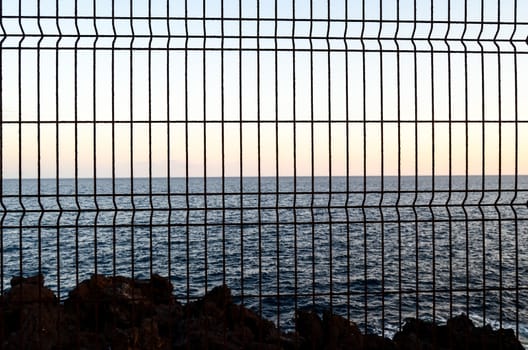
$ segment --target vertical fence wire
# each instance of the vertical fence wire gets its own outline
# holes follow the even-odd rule
[[[241,288],[240,298],[241,300],[241,304],[244,305],[245,299],[244,286],[245,288],[244,275],[245,270],[243,262],[245,253],[244,244],[245,239],[244,234],[245,211],[244,209],[245,205],[244,200],[244,180],[243,182],[244,174],[243,167],[244,163],[243,126],[242,118],[243,112],[243,92],[242,90],[243,74],[242,64],[243,60],[243,53],[241,49],[238,54],[238,120],[239,126],[238,130],[239,136],[238,144],[239,152],[239,167],[238,171],[239,181],[238,185],[240,190],[239,196],[240,210],[240,259],[241,263],[239,276]],[[242,21],[238,21],[238,31],[239,35],[238,42],[239,47],[242,47]],[[239,18],[242,18],[242,1],[238,1],[238,14]],[[262,314],[262,309],[260,299],[258,308],[259,314]],[[259,291],[260,289],[260,283],[259,285]]]
[[[3,184],[4,180],[3,169],[3,161],[4,163],[3,151],[0,154],[0,205],[2,209],[2,215],[0,221],[0,226],[3,228],[6,215],[6,206],[4,205],[3,192],[4,194]],[[3,71],[4,70],[0,69],[0,150],[4,149],[3,126],[4,115],[3,110]],[[4,235],[3,230],[0,230],[0,292],[3,296],[4,286]],[[2,32],[2,37],[0,40],[0,46],[1,48],[6,37],[5,35],[5,31],[2,20],[0,22],[0,29]],[[0,1],[0,17],[3,16],[3,5]],[[2,67],[3,60],[3,56],[4,55],[0,54],[0,67]]]
[[[363,40],[365,32],[365,0],[362,0],[362,8],[361,37],[362,71],[362,117],[363,121],[362,130],[362,151],[363,155],[362,160],[362,178],[362,188],[363,190],[361,206],[363,227],[362,226],[363,250],[363,314],[364,333],[368,332],[368,284],[365,282],[369,279],[367,268],[368,264],[367,243],[367,220],[366,207],[367,175],[367,131],[366,114],[367,110],[366,93],[366,83],[367,79],[366,74],[366,48],[364,40]]]
[[[514,63],[513,67],[514,71],[514,115],[515,121],[514,125],[515,129],[514,136],[515,151],[514,160],[514,193],[509,204],[512,209],[514,217],[514,238],[515,242],[514,246],[515,256],[515,286],[520,286],[519,279],[519,227],[518,222],[519,218],[517,212],[515,203],[518,195],[519,185],[519,152],[517,151],[519,146],[519,130],[518,126],[519,122],[518,93],[518,72],[517,49],[516,45],[512,44],[514,54],[513,57]],[[512,42],[513,36],[517,28],[517,0],[514,0],[514,29],[510,37],[510,42]],[[520,322],[519,308],[515,307],[515,326],[516,334],[519,334]],[[519,288],[516,288],[515,293],[515,305],[519,305],[520,295]]]

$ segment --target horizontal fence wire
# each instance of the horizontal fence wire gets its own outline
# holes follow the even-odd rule
[[[441,321],[465,312],[476,324],[513,329],[523,344],[528,344],[528,243],[528,137],[528,102],[522,93],[528,89],[528,8],[523,1],[293,1],[289,2],[167,1],[0,1],[0,290],[5,294],[12,276],[44,275],[46,283],[62,301],[77,284],[95,274],[148,278],[155,273],[170,278],[177,299],[190,302],[217,285],[228,284],[235,299],[285,330],[293,330],[295,311],[308,309],[331,310],[357,323],[363,331],[389,336],[401,328],[407,316]]]

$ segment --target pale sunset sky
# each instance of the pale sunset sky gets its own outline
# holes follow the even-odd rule
[[[528,1],[467,0],[291,1],[143,1],[94,0],[70,1],[3,0],[1,9],[2,137],[2,178],[29,178],[40,177],[112,177],[130,177],[159,176],[256,176],[260,172],[262,176],[401,175],[464,175],[467,170],[470,175],[528,174]]]

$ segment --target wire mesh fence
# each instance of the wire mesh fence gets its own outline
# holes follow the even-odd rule
[[[528,90],[528,8],[523,1],[292,1],[288,2],[230,1],[5,1],[0,2],[1,146],[0,286],[3,294],[13,276],[41,274],[61,301],[82,281],[94,274],[147,278],[154,274],[166,275],[174,285],[176,298],[189,302],[221,283],[231,287],[235,299],[285,329],[292,330],[295,311],[309,308],[328,309],[357,323],[363,331],[389,335],[400,329],[407,316],[441,321],[463,312],[477,323],[513,329],[522,342],[528,341],[527,295],[528,167],[528,104],[523,92]]]

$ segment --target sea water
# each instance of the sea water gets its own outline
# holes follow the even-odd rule
[[[494,327],[514,328],[526,345],[528,336],[528,176],[410,177],[281,177],[134,179],[9,179],[2,182],[1,218],[1,288],[7,290],[11,276],[44,273],[46,283],[63,301],[74,286],[94,273],[144,278],[156,273],[171,278],[177,298],[184,302],[200,296],[213,287],[225,283],[232,289],[234,299],[277,323],[284,331],[293,329],[294,309],[330,310],[354,320],[363,330],[391,336],[409,316],[441,322],[452,316],[466,312],[477,325],[490,324]]]

